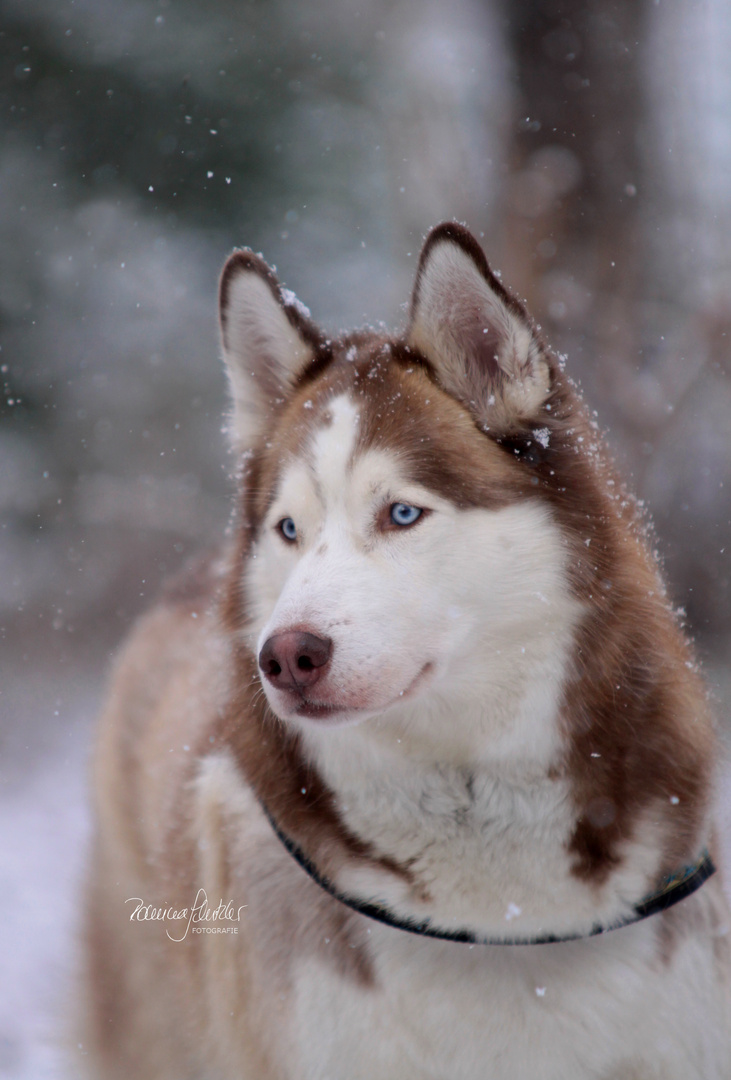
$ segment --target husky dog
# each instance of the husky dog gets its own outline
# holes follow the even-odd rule
[[[723,1080],[731,1079],[731,938],[711,819],[714,734],[703,687],[647,546],[641,515],[613,472],[594,422],[523,308],[492,273],[476,240],[459,224],[434,228],[423,246],[405,334],[392,337],[365,331],[328,341],[260,257],[242,249],[229,257],[220,284],[221,337],[233,395],[232,433],[240,465],[240,499],[231,546],[173,587],[136,629],[118,664],[99,739],[96,766],[97,833],[88,893],[86,1049],[96,1077],[157,1080]]]

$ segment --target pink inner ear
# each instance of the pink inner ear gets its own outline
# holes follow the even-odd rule
[[[461,321],[461,325],[454,327],[453,333],[456,343],[473,368],[481,377],[496,380],[502,373],[498,359],[500,348],[500,334],[493,325],[486,325],[484,312],[477,310],[467,313]]]

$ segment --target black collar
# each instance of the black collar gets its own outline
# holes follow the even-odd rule
[[[282,831],[266,807],[261,805],[276,835],[293,858],[324,891],[354,911],[391,927],[430,938],[461,943],[488,945],[524,945],[566,942],[594,936],[633,924],[669,908],[694,893],[715,873],[716,868],[707,850],[703,851],[696,863],[686,866],[664,879],[658,888],[635,906],[631,914],[608,925],[597,924],[586,933],[557,936],[549,934],[525,938],[492,938],[480,936],[469,930],[445,930],[433,928],[428,919],[420,922],[397,916],[384,905],[362,901],[341,892],[323,876],[299,846]]]

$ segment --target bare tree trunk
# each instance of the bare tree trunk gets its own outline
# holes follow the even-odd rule
[[[572,351],[572,364],[579,365],[595,399],[621,400],[627,365],[637,362],[640,345],[635,309],[642,272],[638,220],[641,163],[638,145],[644,110],[638,47],[645,5],[637,0],[602,3],[579,0],[520,0],[506,5],[518,84],[518,116],[511,148],[503,242],[505,272],[527,297],[530,305]]]
[[[571,353],[571,361],[612,432],[616,452],[635,475],[635,483],[655,512],[677,595],[687,601],[689,617],[697,629],[728,632],[731,627],[727,551],[731,549],[731,389],[728,378],[731,328],[729,235],[731,231],[731,141],[727,133],[731,86],[724,40],[731,44],[731,18],[722,0],[706,0],[696,5],[657,5],[641,0],[518,0],[505,5],[516,70],[518,104],[510,150],[502,247],[502,267],[549,329],[550,338]]]

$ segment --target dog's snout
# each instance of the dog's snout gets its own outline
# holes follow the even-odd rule
[[[332,640],[304,631],[286,631],[270,636],[263,646],[259,655],[259,665],[262,672],[273,686],[278,689],[300,691],[313,685],[323,674],[332,654]]]

